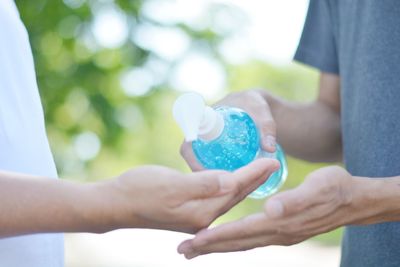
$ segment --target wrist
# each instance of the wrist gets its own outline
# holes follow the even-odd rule
[[[115,179],[112,179],[89,184],[85,185],[85,198],[86,202],[81,206],[81,210],[82,218],[84,218],[84,223],[87,227],[86,232],[102,233],[121,228],[128,227],[124,224],[126,213],[124,212],[126,203],[122,199],[122,195],[119,191]]]
[[[373,224],[382,222],[400,220],[400,212],[398,202],[400,198],[398,187],[399,178],[371,178],[354,176],[352,189],[353,193],[352,204],[353,210],[356,215],[352,223],[355,224]]]

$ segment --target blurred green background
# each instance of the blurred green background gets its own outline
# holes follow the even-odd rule
[[[306,102],[315,98],[319,76],[316,71],[295,63],[279,65],[254,58],[239,61],[229,60],[220,48],[238,31],[245,16],[239,8],[217,3],[209,5],[205,17],[200,21],[157,20],[152,16],[151,7],[163,4],[164,0],[119,0],[113,1],[77,0],[52,1],[48,0],[16,0],[21,16],[28,29],[35,60],[38,81],[44,108],[50,142],[61,178],[90,181],[113,176],[129,168],[144,164],[160,164],[185,171],[189,171],[178,152],[183,137],[171,115],[171,107],[174,100],[186,87],[181,84],[188,81],[183,78],[201,75],[202,69],[185,72],[186,63],[182,64],[189,56],[206,59],[205,70],[214,68],[219,75],[208,89],[206,80],[204,89],[208,100],[212,102],[230,92],[244,90],[248,88],[267,88],[272,92],[287,99]],[[308,173],[323,165],[311,164],[289,158],[289,176],[284,188],[292,188],[299,184]],[[238,218],[261,209],[263,202],[247,199],[221,218],[217,223]],[[315,238],[325,244],[339,244],[341,229]],[[181,41],[171,46],[158,43],[157,36],[176,38]],[[191,61],[203,64],[203,60]],[[240,50],[233,52],[240,54]]]

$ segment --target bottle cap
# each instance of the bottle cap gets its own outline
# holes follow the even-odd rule
[[[210,107],[206,106],[204,99],[200,94],[194,93],[185,93],[176,100],[173,107],[173,116],[184,133],[186,142],[190,142],[199,138],[208,141],[217,138],[221,133],[224,127],[224,122],[222,116],[220,114]]]

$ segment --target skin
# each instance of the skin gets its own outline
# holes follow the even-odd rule
[[[267,200],[263,211],[243,218],[237,221],[228,223],[209,229],[202,229],[193,239],[187,240],[179,245],[178,252],[185,255],[189,259],[205,254],[219,252],[241,251],[263,246],[276,245],[290,245],[298,243],[316,235],[327,232],[342,226],[351,224],[363,225],[400,220],[400,209],[398,205],[400,198],[400,177],[383,177],[379,179],[353,176],[340,166],[331,166],[316,170],[308,175],[303,183],[296,188],[276,194]],[[241,102],[241,108],[249,112],[256,122],[263,133],[263,149],[271,149],[267,140],[273,140],[269,136],[278,137],[279,142],[289,154],[302,159],[312,161],[334,162],[341,160],[340,106],[340,79],[337,75],[322,73],[320,77],[320,84],[319,95],[315,101],[304,104],[287,102],[280,99],[263,90],[255,90],[238,93],[227,98],[230,104],[232,97]],[[188,145],[184,144],[182,148],[182,154],[191,166],[196,166],[190,153],[187,149]],[[264,104],[254,104],[258,108],[256,113],[252,101],[256,98],[264,100]],[[257,93],[261,98],[255,96]]]
[[[264,182],[266,178],[279,167],[279,161],[264,159],[255,162],[232,173],[221,171],[205,171],[189,174],[184,174],[175,170],[159,166],[145,166],[132,169],[114,178],[94,183],[79,183],[58,179],[52,179],[8,172],[0,172],[0,193],[2,197],[0,223],[0,237],[6,237],[26,234],[50,232],[88,232],[101,233],[121,228],[149,228],[194,233],[207,226],[218,217],[240,201],[248,194]]]

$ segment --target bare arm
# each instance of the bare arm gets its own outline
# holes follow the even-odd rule
[[[23,234],[43,232],[48,232],[97,231],[89,221],[95,211],[91,206],[95,209],[96,203],[94,193],[95,192],[93,184],[82,184],[55,179],[50,179],[46,178],[7,172],[0,172],[0,193],[2,197],[0,221],[0,237]]]
[[[206,171],[190,174],[185,174],[168,168],[157,166],[145,166],[130,170],[115,178],[95,183],[86,184],[7,172],[0,172],[0,238],[4,237],[24,234],[50,232],[92,232],[99,233],[121,228],[152,228],[193,233],[209,225],[215,218],[224,213],[260,185],[280,165],[274,160],[263,159],[256,162],[233,173],[221,171]]]
[[[270,107],[271,112],[275,122],[278,142],[283,146],[286,152],[296,157],[306,160],[316,162],[329,162],[340,161],[342,156],[341,132],[340,121],[340,78],[336,75],[326,73],[322,73],[320,77],[319,94],[316,100],[306,104],[286,101],[276,97],[263,90],[259,91],[267,101]]]
[[[319,234],[324,233],[345,225],[364,225],[395,221],[400,221],[400,176],[380,178],[355,177],[339,166],[331,166],[316,170],[308,175],[304,183],[296,188],[279,193],[271,197],[265,204],[265,211],[247,216],[240,220],[222,225],[199,232],[194,239],[185,241],[179,246],[178,251],[188,258],[192,258],[204,254],[219,252],[240,251],[262,246],[277,245],[292,245]]]

